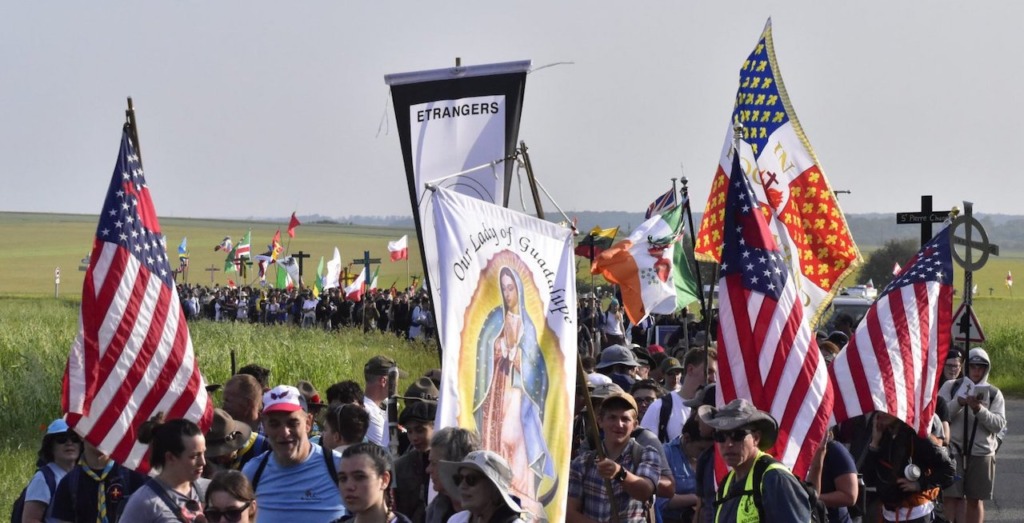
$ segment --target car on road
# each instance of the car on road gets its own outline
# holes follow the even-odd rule
[[[819,323],[819,330],[824,330],[827,334],[835,330],[835,320],[841,314],[845,313],[850,315],[854,320],[854,329],[859,324],[872,304],[873,300],[858,296],[844,295],[840,295],[835,297],[823,313],[821,317],[822,319]]]

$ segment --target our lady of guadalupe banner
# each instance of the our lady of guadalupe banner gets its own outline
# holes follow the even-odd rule
[[[516,147],[526,75],[531,65],[530,61],[510,62],[385,75],[385,82],[390,86],[415,222],[435,304],[438,303],[437,286],[433,279],[437,273],[431,214],[428,207],[430,199],[423,196],[424,184],[432,183],[487,202],[506,206],[514,162],[502,160],[513,154]]]
[[[459,426],[477,431],[485,448],[504,456],[513,470],[512,491],[523,500],[523,507],[540,520],[563,521],[567,493],[570,453],[572,406],[576,374],[576,291],[572,231],[566,228],[438,187],[431,197],[434,228],[438,245],[439,333],[444,353],[438,426]]]

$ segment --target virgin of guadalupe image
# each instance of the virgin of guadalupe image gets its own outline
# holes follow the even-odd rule
[[[498,453],[508,461],[513,472],[512,487],[516,495],[523,499],[525,508],[535,515],[543,516],[537,504],[544,505],[553,497],[555,488],[538,498],[537,488],[544,476],[554,476],[554,466],[544,438],[542,424],[544,403],[548,388],[548,377],[536,330],[523,302],[525,294],[520,276],[507,265],[500,269],[498,278],[502,303],[488,314],[481,329],[477,349],[477,372],[473,411],[484,448]]]

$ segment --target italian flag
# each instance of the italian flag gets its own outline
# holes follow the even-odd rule
[[[638,324],[650,314],[671,314],[697,300],[697,289],[681,241],[684,236],[682,222],[682,206],[677,206],[645,221],[624,240],[615,244],[595,258],[592,269],[592,274],[601,274],[610,282],[620,286],[625,311],[633,324]]]

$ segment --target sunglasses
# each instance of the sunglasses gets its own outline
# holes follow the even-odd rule
[[[231,522],[239,522],[242,518],[242,514],[250,507],[252,502],[250,501],[245,503],[242,507],[227,509],[223,509],[207,508],[204,514],[209,522],[220,522],[222,519]]]
[[[729,440],[736,442],[742,442],[751,432],[746,429],[737,429],[730,431],[714,431],[713,440],[719,443],[723,443]]]
[[[57,444],[75,443],[76,444],[81,443],[81,439],[74,433],[63,433],[55,436],[53,441]]]
[[[455,474],[452,478],[456,486],[460,486],[464,482],[469,487],[473,487],[477,485],[481,480],[481,476],[474,474]]]

